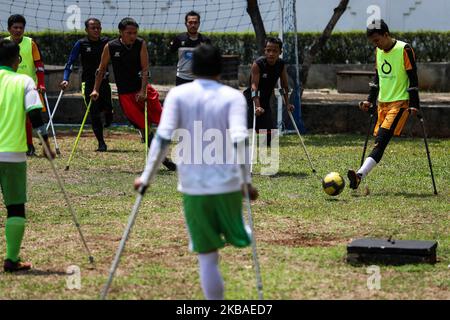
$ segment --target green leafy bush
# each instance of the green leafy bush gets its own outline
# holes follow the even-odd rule
[[[350,32],[335,32],[327,42],[313,63],[327,64],[358,63],[365,64],[374,62],[374,48],[368,41],[364,31],[352,31]],[[393,33],[394,37],[410,43],[414,49],[419,62],[445,62],[450,60],[450,32],[417,31],[419,32],[412,32]],[[35,39],[39,46],[46,64],[64,65],[75,42],[85,34],[78,32],[62,32],[47,31],[26,34]],[[205,33],[211,38],[213,43],[221,48],[224,54],[235,54],[240,56],[241,64],[250,64],[257,56],[257,47],[254,33]],[[171,40],[176,34],[172,32],[141,31],[140,34],[148,43],[151,64],[161,66],[176,65],[177,55],[169,51],[168,47]],[[298,33],[299,60],[301,64],[304,54],[312,45],[315,39],[319,37],[320,33]],[[290,63],[294,63],[294,34],[287,34],[285,38],[284,56]],[[105,33],[103,34],[114,38],[118,33]],[[8,35],[0,32],[0,37]]]

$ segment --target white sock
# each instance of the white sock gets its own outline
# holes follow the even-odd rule
[[[200,277],[202,289],[206,299],[209,300],[224,300],[224,284],[218,266],[219,255],[217,251],[214,252],[205,254],[199,254],[198,256],[200,272]]]
[[[365,161],[361,167],[357,172],[357,173],[362,175],[362,179],[366,177],[369,173],[377,164],[377,163],[373,158],[369,157],[367,157]]]

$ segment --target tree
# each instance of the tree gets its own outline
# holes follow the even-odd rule
[[[338,6],[334,10],[333,15],[325,28],[321,36],[313,42],[311,48],[305,55],[304,60],[302,64],[302,76],[301,74],[302,88],[306,84],[310,67],[314,60],[317,55],[324,46],[327,41],[330,37],[333,30],[336,24],[348,6],[349,0],[341,0]]]
[[[310,67],[317,55],[330,37],[333,30],[336,24],[348,6],[349,0],[341,0],[338,6],[334,10],[333,15],[319,38],[314,41],[310,49],[304,56],[304,60],[302,64],[302,73],[301,77],[302,87],[306,84]],[[264,25],[260,13],[257,0],[247,0],[247,12],[251,19],[255,32],[258,45],[258,50],[260,54],[264,54],[264,43],[266,36]],[[301,93],[303,93],[303,89]]]
[[[266,33],[264,25],[262,19],[257,1],[258,0],[247,0],[247,12],[249,15],[253,26],[255,31],[258,47],[258,51],[260,55],[264,54],[264,45],[266,37]]]

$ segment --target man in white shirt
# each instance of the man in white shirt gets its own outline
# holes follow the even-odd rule
[[[171,139],[174,134],[183,135],[182,142],[176,147],[183,145],[181,158],[177,164],[179,180],[178,190],[183,193],[184,212],[190,240],[190,249],[198,254],[201,284],[206,299],[224,299],[224,285],[218,266],[218,250],[228,243],[238,247],[245,247],[251,244],[250,234],[246,231],[242,215],[242,196],[243,182],[239,164],[235,161],[230,161],[234,156],[233,144],[240,144],[248,138],[246,100],[240,92],[218,82],[221,70],[221,55],[219,50],[209,45],[201,45],[195,49],[193,56],[193,72],[198,78],[192,82],[173,88],[166,97],[161,120],[156,135],[149,152],[149,160],[143,173],[135,182],[135,189],[146,187],[158,168],[167,151]],[[258,195],[257,190],[248,183],[250,199],[255,200]],[[249,174],[246,181],[250,181]]]

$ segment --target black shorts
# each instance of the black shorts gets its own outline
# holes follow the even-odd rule
[[[94,114],[99,113],[103,111],[111,112],[113,108],[112,105],[111,87],[108,81],[102,81],[99,90],[99,97],[97,101],[92,101],[90,112]],[[93,83],[86,82],[85,85],[84,94],[86,106],[90,103],[90,94],[92,93],[94,85]]]
[[[272,114],[272,110],[270,104],[270,99],[260,99],[260,104],[265,112],[261,115],[256,117],[256,121],[255,130],[265,129],[267,130],[271,129],[275,129],[276,127],[273,120]],[[253,128],[253,120],[254,110],[253,101],[247,91],[243,93],[247,101],[248,111],[247,113],[248,117],[248,129]]]
[[[181,85],[187,83],[193,82],[195,80],[189,80],[181,78],[177,76],[176,79],[176,86]]]

